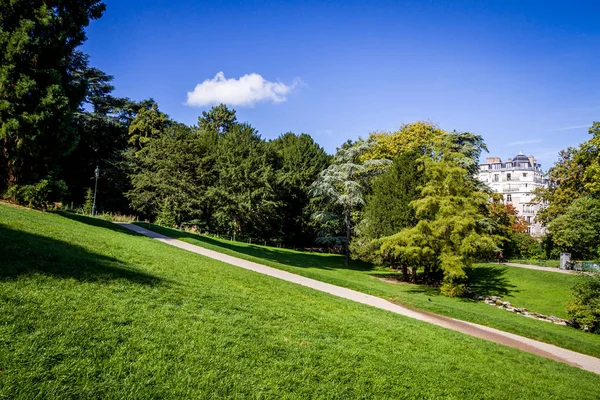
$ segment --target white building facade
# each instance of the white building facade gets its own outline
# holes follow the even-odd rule
[[[536,221],[536,216],[543,205],[533,202],[535,197],[532,191],[537,188],[548,185],[540,165],[533,156],[526,156],[521,153],[513,159],[509,158],[504,162],[498,157],[489,157],[484,164],[480,164],[478,178],[496,192],[501,193],[504,197],[505,202],[512,204],[521,216],[525,218],[529,225],[529,232],[532,236],[539,237],[545,233],[545,229],[543,225]]]

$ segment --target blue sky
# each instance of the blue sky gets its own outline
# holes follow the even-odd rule
[[[480,1],[276,2],[208,2],[177,0],[105,0],[108,8],[103,18],[91,24],[84,50],[91,55],[91,64],[115,76],[116,94],[139,100],[153,96],[163,111],[182,123],[195,124],[201,112],[211,106],[187,106],[187,93],[222,71],[226,79],[237,79],[252,73],[260,75],[265,91],[281,89],[279,95],[248,105],[235,105],[239,120],[251,122],[267,140],[287,131],[310,133],[329,153],[349,138],[365,137],[373,130],[391,130],[415,120],[432,120],[444,128],[483,134],[491,154],[506,158],[521,151],[536,155],[546,169],[555,161],[559,149],[577,145],[588,138],[586,125],[600,118],[600,24],[596,21],[600,11],[600,1]]]

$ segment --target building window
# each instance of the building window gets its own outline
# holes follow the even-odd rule
[[[523,173],[523,177],[527,177],[527,173]]]
[[[499,180],[499,176],[498,174],[494,174],[493,181],[494,182],[498,182]]]
[[[512,163],[506,163],[506,168],[511,168],[512,167]]]
[[[513,195],[509,194],[508,193],[507,198],[506,200],[510,202],[511,200],[512,202],[512,196]]]
[[[527,216],[527,223],[531,223],[531,216]]]
[[[511,181],[511,175],[509,172],[507,175],[507,181]]]

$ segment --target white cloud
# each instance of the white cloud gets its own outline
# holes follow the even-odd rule
[[[187,92],[187,105],[200,107],[222,103],[233,106],[252,106],[258,102],[263,101],[270,101],[274,103],[279,103],[287,100],[286,95],[298,85],[300,82],[297,78],[291,85],[287,85],[281,82],[270,82],[257,73],[246,74],[238,79],[233,78],[227,79],[223,72],[218,72],[213,79],[208,79],[197,85],[192,92]]]
[[[572,130],[577,129],[588,128],[592,125],[587,124],[589,125],[583,125],[573,126],[562,128],[556,129],[553,131],[559,131]]]

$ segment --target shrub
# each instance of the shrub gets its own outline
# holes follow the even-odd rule
[[[58,202],[63,196],[67,189],[66,185],[63,180],[54,181],[50,176],[32,185],[11,185],[8,189],[7,196],[16,203],[21,205],[25,205],[32,208],[47,208],[53,202]]]
[[[83,213],[86,215],[91,215],[93,210],[93,193],[91,188],[88,188],[86,192],[84,205],[83,206]]]
[[[573,294],[574,298],[572,302],[567,304],[567,310],[575,325],[577,327],[583,330],[595,333],[600,333],[600,274],[594,274],[592,275],[582,275],[581,279],[573,288]]]
[[[155,223],[159,225],[172,228],[177,225],[175,213],[173,211],[170,202],[166,199],[163,204],[157,216]]]

